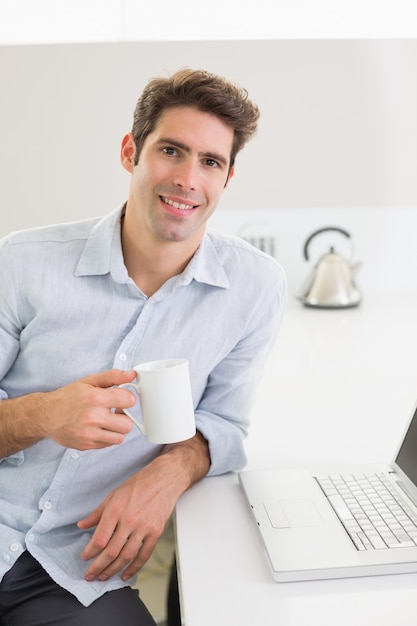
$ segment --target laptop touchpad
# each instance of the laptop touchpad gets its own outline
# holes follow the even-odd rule
[[[312,501],[307,499],[282,499],[280,500],[267,500],[263,503],[271,524],[274,528],[307,527],[319,526],[324,523],[317,509]]]

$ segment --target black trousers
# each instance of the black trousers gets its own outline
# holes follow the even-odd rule
[[[140,598],[137,590],[127,587],[107,593],[88,607],[84,607],[75,597],[55,583],[32,556],[25,551],[5,576],[0,584],[0,626],[121,626],[155,626],[155,622]]]

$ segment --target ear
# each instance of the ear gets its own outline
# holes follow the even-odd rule
[[[134,166],[134,159],[136,151],[136,148],[132,133],[127,133],[123,138],[121,146],[120,159],[123,166],[128,172],[132,173]]]
[[[233,178],[235,170],[234,165],[230,170],[228,174],[228,176],[224,187],[226,188],[232,178]]]

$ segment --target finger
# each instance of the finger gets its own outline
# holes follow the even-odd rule
[[[108,410],[107,414],[104,414],[97,419],[95,423],[78,430],[79,439],[70,445],[80,450],[100,449],[121,444],[124,442],[126,434],[132,430],[133,425],[130,419],[123,414],[115,414]]]
[[[151,556],[157,541],[149,538],[139,542],[135,537],[131,536],[125,544],[119,555],[97,578],[104,581],[113,576],[123,569],[127,564],[128,566],[123,572],[121,576],[122,580],[127,581],[136,575],[140,569],[144,566]]]
[[[108,388],[95,387],[90,385],[88,388],[88,392],[86,396],[86,402],[93,406],[97,407],[113,409],[122,409],[134,406],[137,400],[135,395],[131,390],[115,386]]]
[[[136,557],[123,572],[121,577],[125,582],[137,574],[140,569],[145,565],[151,556],[155,547],[156,541],[149,540],[144,541],[141,546]]]
[[[78,522],[79,528],[88,528],[96,525],[97,527],[90,540],[81,553],[81,558],[86,561],[90,560],[100,554],[108,545],[110,541],[115,534],[115,525],[110,522],[107,524],[103,524],[103,516],[100,507],[94,511],[86,518]]]
[[[98,387],[106,388],[132,381],[136,378],[136,372],[133,370],[126,371],[117,369],[112,369],[104,372],[93,374],[85,377],[80,381]]]
[[[116,388],[107,389],[106,393],[108,394],[106,400],[106,404],[110,406],[115,409],[121,409],[133,407],[136,403],[136,398],[135,394],[131,391],[127,389]]]
[[[133,573],[122,579],[127,580],[135,575],[139,569],[139,566],[131,565],[137,560],[143,546],[143,542],[137,539],[133,535],[127,539],[127,540],[120,551],[117,557],[110,562],[98,575],[99,580],[104,581],[120,572],[128,565],[131,572]]]
[[[142,543],[139,539],[135,539],[134,536],[129,537],[123,536],[121,532],[117,532],[112,537],[106,546],[96,557],[85,573],[86,580],[90,581],[99,578],[99,580],[106,580],[128,564],[131,560],[135,558]]]
[[[101,515],[99,511],[99,509],[97,509],[91,513],[85,518],[81,520],[77,523],[77,526],[82,529],[86,529],[91,528],[98,525]]]
[[[132,427],[132,420],[123,412],[111,412],[102,420],[101,427],[102,431],[108,431],[112,433],[116,433],[124,435],[131,431]]]

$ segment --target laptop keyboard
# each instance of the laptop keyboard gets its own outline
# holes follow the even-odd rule
[[[385,474],[381,473],[376,474],[344,475],[331,475],[323,477],[315,477],[317,481],[353,542],[357,550],[376,550],[403,547],[414,547],[417,543],[417,515],[396,490]]]

